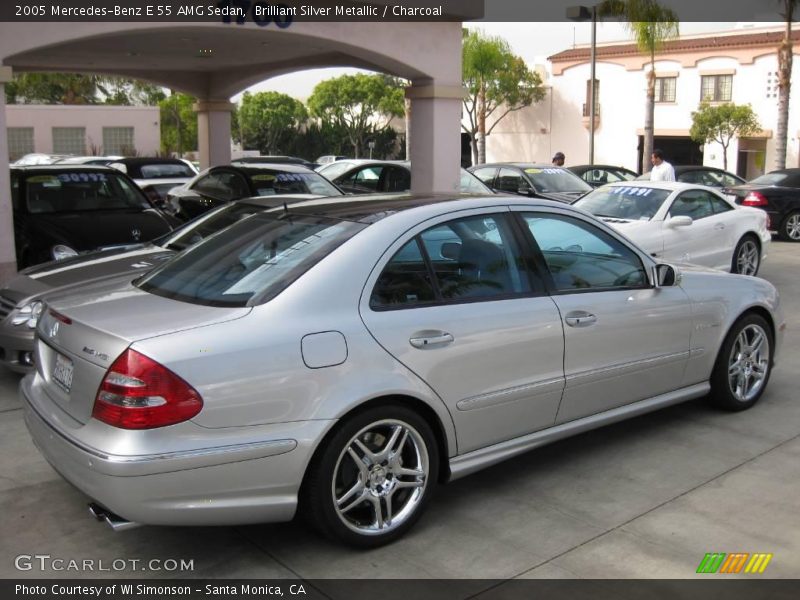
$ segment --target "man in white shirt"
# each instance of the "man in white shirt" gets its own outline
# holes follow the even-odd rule
[[[650,181],[675,181],[675,174],[673,166],[663,159],[663,154],[661,150],[655,149],[652,154],[651,161],[653,166],[650,175]]]

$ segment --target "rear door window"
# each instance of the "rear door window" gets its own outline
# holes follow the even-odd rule
[[[478,215],[449,221],[426,230],[404,245],[385,266],[372,292],[370,306],[377,309],[406,308],[423,304],[504,299],[533,293],[532,279],[525,266],[519,243],[514,235],[511,223],[505,215]],[[536,291],[543,292],[543,286],[537,284]]]

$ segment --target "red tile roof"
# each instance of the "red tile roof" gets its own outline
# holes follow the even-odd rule
[[[753,33],[715,36],[709,37],[673,40],[666,42],[658,53],[659,55],[707,50],[715,50],[758,47],[759,46],[777,46],[783,38],[783,31]],[[635,43],[626,43],[604,46],[596,46],[596,58],[620,57],[641,54]],[[584,60],[590,60],[590,47],[582,47],[563,51],[549,57],[550,62],[568,62]],[[800,41],[800,30],[792,30],[792,41]]]

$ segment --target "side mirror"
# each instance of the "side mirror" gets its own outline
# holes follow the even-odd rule
[[[531,187],[526,185],[525,185],[518,187],[517,194],[527,196],[531,195],[532,191]]]
[[[667,226],[673,228],[689,226],[693,223],[693,219],[688,216],[674,216],[669,219],[666,223]]]
[[[680,275],[676,268],[671,265],[665,264],[658,264],[654,269],[656,287],[670,287],[678,285],[680,282]]]

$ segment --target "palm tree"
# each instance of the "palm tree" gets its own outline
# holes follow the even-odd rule
[[[650,57],[650,69],[648,73],[644,134],[643,161],[643,171],[650,171],[649,159],[653,149],[655,93],[655,54],[662,46],[664,42],[679,35],[679,27],[676,13],[671,9],[663,7],[655,0],[605,0],[599,4],[599,12],[601,16],[621,17],[627,22],[626,27],[633,36],[641,53]]]
[[[793,59],[792,30],[793,13],[800,0],[780,0],[783,4],[784,11],[781,15],[785,21],[785,34],[778,51],[778,67],[779,79],[778,83],[779,93],[775,148],[776,152],[775,168],[780,169],[785,168],[786,162],[788,124],[792,66]]]

